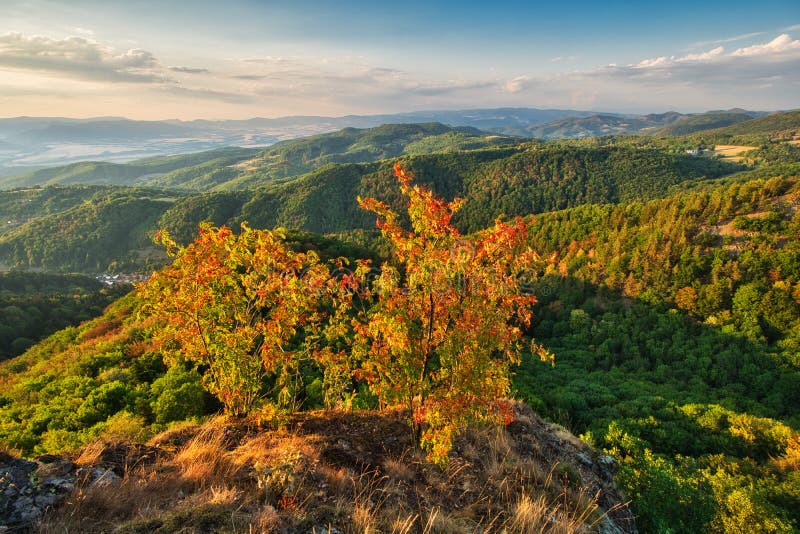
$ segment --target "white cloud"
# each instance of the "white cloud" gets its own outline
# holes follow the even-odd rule
[[[718,57],[722,55],[724,51],[724,47],[720,46],[706,52],[695,54],[688,54],[676,60],[677,61],[705,61],[713,59]]]
[[[0,71],[11,74],[0,89],[0,95],[16,113],[32,109],[34,91],[63,97],[58,106],[70,101],[108,103],[101,113],[114,114],[110,102],[148,102],[148,109],[179,109],[187,119],[213,109],[216,116],[300,113],[341,114],[433,109],[506,106],[562,107],[627,110],[722,108],[738,106],[763,109],[798,107],[797,90],[800,86],[800,43],[784,34],[769,42],[728,52],[722,45],[686,52],[660,55],[626,65],[613,63],[593,69],[549,74],[523,71],[504,75],[494,72],[464,78],[448,71],[428,75],[374,63],[361,56],[319,56],[265,55],[258,57],[212,59],[208,65],[188,63],[165,66],[151,52],[143,49],[117,50],[86,37],[70,37],[65,39],[9,34],[0,36]],[[577,56],[552,57],[551,62],[570,61]],[[85,98],[88,90],[98,98]]]
[[[731,54],[733,56],[755,56],[771,54],[777,54],[790,51],[800,50],[800,40],[794,39],[787,34],[782,34],[768,43],[759,45],[755,45],[738,49]]]
[[[87,37],[92,37],[96,34],[93,30],[80,27],[74,27],[73,30],[74,33]]]
[[[207,74],[211,72],[208,69],[204,68],[196,68],[184,66],[170,66],[167,67],[170,71],[189,74]]]
[[[710,45],[733,42],[739,41],[756,37],[761,35],[765,35],[767,32],[762,31],[758,32],[754,32],[743,34],[737,36],[713,40],[703,41],[693,43],[689,45],[689,49],[698,48],[702,48]],[[784,29],[783,31],[791,31],[788,29]]]
[[[565,62],[574,61],[578,59],[578,56],[572,55],[568,55],[570,56],[560,56],[554,57],[549,59],[549,62]]]
[[[81,37],[68,37],[64,39],[54,39],[42,36],[28,36],[18,33],[10,33],[0,36],[0,66],[23,70],[55,73],[66,77],[111,82],[162,82],[166,79],[157,73],[159,65],[153,54],[143,49],[135,48],[122,53],[118,53],[92,40]]]
[[[505,82],[503,86],[503,90],[508,93],[518,93],[525,89],[526,83],[530,80],[530,76],[518,76],[514,78]]]

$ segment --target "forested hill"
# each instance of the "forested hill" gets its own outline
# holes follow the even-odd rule
[[[706,130],[726,127],[753,119],[753,116],[745,112],[714,112],[694,116],[684,117],[673,123],[651,131],[646,132],[649,134],[659,136],[671,136],[684,135]]]
[[[708,159],[615,147],[587,148],[558,147],[550,148],[533,147],[522,151],[500,150],[461,154],[435,155],[407,159],[407,168],[438,193],[448,198],[459,197],[466,199],[465,205],[454,221],[464,231],[473,231],[486,227],[499,215],[511,216],[537,213],[588,203],[614,203],[635,198],[652,198],[666,194],[670,186],[681,182],[721,176],[739,170],[736,166]],[[262,227],[282,226],[297,227],[324,233],[372,226],[368,217],[350,199],[359,196],[373,196],[393,202],[400,200],[394,196],[390,162],[368,165],[347,165],[325,168],[280,188],[260,190],[242,209],[240,217]]]
[[[726,135],[745,135],[768,134],[777,134],[800,130],[800,109],[786,112],[770,114],[763,117],[756,118],[710,132],[711,133]]]
[[[7,266],[65,271],[97,272],[114,264],[121,269],[140,269],[151,260],[162,260],[149,243],[156,228],[167,229],[183,242],[192,238],[199,222],[205,220],[236,227],[242,220],[262,229],[278,226],[328,233],[374,227],[374,221],[356,204],[356,196],[374,196],[398,205],[390,161],[370,163],[330,164],[287,183],[251,190],[180,196],[167,192],[141,189],[109,188],[95,190],[88,202],[64,201],[61,212],[51,208],[0,235],[0,257]],[[526,215],[590,203],[610,203],[663,196],[678,183],[722,176],[742,169],[734,164],[653,149],[643,150],[624,147],[579,147],[523,144],[506,147],[415,156],[404,159],[409,170],[440,194],[448,198],[463,197],[467,202],[455,221],[464,232],[484,228],[498,216]],[[19,214],[50,195],[46,190],[0,192],[0,207]],[[85,187],[82,194],[69,197],[89,200]]]
[[[146,185],[157,180],[157,178],[180,170],[193,169],[199,174],[202,170],[210,167],[223,169],[254,156],[260,151],[255,149],[235,148],[225,148],[185,155],[150,158],[128,163],[90,162],[82,162],[34,171],[29,173],[0,178],[0,188],[13,188],[54,185],[90,184],[131,186],[138,185]]]
[[[102,184],[146,186],[182,189],[195,192],[216,189],[232,190],[257,187],[306,173],[328,163],[367,162],[398,156],[471,149],[518,143],[518,138],[489,134],[470,127],[453,128],[437,123],[420,124],[392,124],[366,129],[347,128],[340,131],[301,139],[281,142],[266,149],[226,148],[193,154],[145,159],[126,164],[95,162],[77,163],[16,176],[0,178],[0,187],[6,188],[61,184]]]
[[[639,527],[644,531],[715,532],[791,532],[800,526],[800,479],[797,472],[800,389],[800,170],[797,163],[726,184],[710,184],[660,200],[613,206],[585,206],[535,217],[530,226],[530,244],[551,260],[532,287],[540,300],[532,333],[557,356],[555,368],[530,360],[517,376],[519,392],[534,406],[590,441],[626,458],[620,478],[637,505]]]
[[[642,134],[664,136],[677,136],[730,125],[764,115],[763,113],[736,109],[726,111],[711,111],[704,113],[687,115],[675,112],[670,112],[637,116],[622,116],[611,114],[595,114],[583,117],[570,117],[530,127],[526,133],[536,138],[548,139],[586,138],[622,134]]]
[[[800,110],[794,110],[780,113],[775,113],[745,121],[739,122],[728,126],[697,132],[689,137],[710,145],[721,144],[762,145],[769,142],[779,140],[797,140],[800,136]]]
[[[0,236],[0,261],[4,268],[41,268],[56,272],[80,272],[93,275],[114,267],[111,263],[146,265],[154,253],[161,263],[166,257],[152,246],[152,236],[160,216],[177,201],[175,197],[156,190],[104,187],[96,190],[81,188],[81,194],[73,196],[57,210],[33,217]],[[44,189],[45,195],[36,190],[15,191],[0,193],[0,198],[13,198],[17,202],[0,202],[0,205],[35,204],[41,198],[50,198],[48,189]],[[72,188],[56,189],[69,194]]]

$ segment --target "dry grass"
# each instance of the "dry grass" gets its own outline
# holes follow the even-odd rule
[[[181,475],[184,479],[192,482],[203,488],[209,485],[218,484],[224,484],[226,480],[234,479],[238,469],[231,461],[225,446],[225,429],[212,426],[201,431],[182,448],[177,453],[174,458],[174,462],[181,471]]]
[[[44,532],[325,532],[334,528],[349,534],[377,532],[443,534],[486,532],[526,533],[531,532],[579,533],[592,531],[603,516],[596,490],[570,479],[590,476],[572,466],[572,475],[565,477],[549,446],[558,439],[551,428],[546,437],[531,438],[544,423],[529,414],[521,414],[514,429],[471,429],[457,440],[451,460],[445,470],[426,462],[423,454],[413,448],[408,435],[398,435],[395,416],[373,414],[368,422],[362,414],[330,416],[322,413],[304,416],[292,431],[262,431],[247,421],[216,419],[206,424],[174,429],[152,439],[142,451],[161,450],[147,462],[123,461],[124,474],[113,488],[97,488],[86,481],[78,486],[66,505],[51,513],[39,527]],[[76,458],[81,465],[108,468],[109,458],[120,456],[120,445],[97,443],[85,447]],[[382,451],[374,436],[381,435],[390,446]],[[362,447],[360,428],[371,438]],[[344,465],[353,458],[363,463]]]
[[[712,155],[718,155],[727,160],[737,162],[742,159],[741,154],[747,151],[756,149],[757,147],[752,146],[734,145],[716,145]]]

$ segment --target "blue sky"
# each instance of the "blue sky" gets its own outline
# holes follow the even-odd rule
[[[695,111],[738,106],[753,109],[786,109],[800,107],[800,1],[724,2],[432,2],[214,1],[4,0],[0,28],[0,116],[33,115],[88,116],[113,115],[140,118],[238,118],[300,114],[330,115],[507,106],[589,109],[636,112]]]

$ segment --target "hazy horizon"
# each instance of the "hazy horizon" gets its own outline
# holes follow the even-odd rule
[[[582,1],[559,6],[514,1],[497,4],[445,1],[378,5],[364,1],[336,3],[313,0],[288,3],[233,0],[225,5],[205,0],[199,2],[8,0],[0,26],[0,117],[129,118],[139,120],[235,120],[303,115],[331,117],[507,107],[604,111],[620,113],[698,112],[736,107],[768,111],[800,108],[800,4],[791,1],[739,2],[674,2],[648,6],[615,1],[602,5]]]

